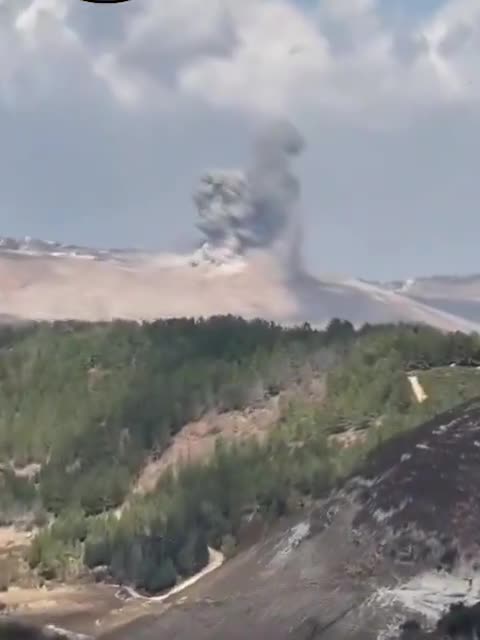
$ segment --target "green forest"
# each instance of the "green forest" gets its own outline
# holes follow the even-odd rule
[[[308,324],[292,328],[227,316],[200,320],[180,319],[141,324],[122,322],[99,324],[65,323],[41,324],[0,330],[0,514],[4,523],[28,516],[40,528],[29,551],[29,566],[45,579],[64,579],[73,569],[103,567],[115,581],[128,583],[148,592],[160,592],[207,564],[210,546],[230,556],[242,542],[245,524],[253,519],[265,525],[318,498],[360,465],[367,453],[384,440],[472,396],[479,395],[476,366],[480,359],[480,337],[457,333],[446,335],[424,326],[366,326],[356,331],[350,323],[335,319],[324,331],[313,330]],[[164,475],[152,494],[134,499],[118,519],[112,511],[123,503],[135,479],[151,453],[161,454],[184,425],[211,410],[222,412],[262,405],[271,396],[312,379],[324,380],[327,394],[317,402],[291,401],[266,441],[247,440],[233,445],[219,438],[213,458]],[[421,405],[414,399],[406,373],[424,371],[430,397]],[[365,434],[356,447],[342,448],[332,436],[348,430]],[[457,384],[445,383],[448,365],[456,363],[463,377]],[[33,474],[18,473],[29,466]]]

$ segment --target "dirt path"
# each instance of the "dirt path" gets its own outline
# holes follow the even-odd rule
[[[196,574],[180,583],[162,595],[149,597],[139,594],[136,590],[131,587],[126,586],[122,588],[133,598],[145,600],[152,602],[162,602],[184,590],[196,583],[210,573],[216,570],[224,563],[225,559],[224,554],[209,547],[209,562],[206,567]]]
[[[423,403],[428,397],[416,375],[409,375],[408,378],[414,394],[418,403]]]

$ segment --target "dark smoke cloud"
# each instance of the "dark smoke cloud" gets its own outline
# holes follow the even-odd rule
[[[300,193],[299,181],[291,171],[291,159],[302,151],[305,142],[296,128],[290,122],[278,121],[262,131],[254,146],[253,161],[247,171],[210,171],[202,177],[194,198],[198,211],[197,227],[207,237],[201,251],[206,260],[221,261],[242,257],[251,249],[261,249],[270,251],[288,268],[297,267],[300,259],[301,227],[298,212],[298,204]]]

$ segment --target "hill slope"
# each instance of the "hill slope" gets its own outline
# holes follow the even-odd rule
[[[445,365],[477,362],[480,356],[479,336],[447,335],[426,327],[406,326],[367,327],[356,332],[350,324],[335,320],[324,333],[305,326],[287,329],[264,322],[228,317],[205,321],[177,320],[142,326],[127,323],[38,325],[0,332],[0,395],[1,512],[5,521],[20,522],[23,516],[41,526],[26,555],[28,584],[99,577],[155,594],[200,571],[208,561],[210,546],[232,558],[218,574],[205,577],[205,586],[225,579],[210,596],[235,617],[250,611],[259,634],[299,626],[324,588],[326,608],[342,616],[342,606],[364,602],[358,597],[376,597],[389,611],[402,601],[392,580],[424,579],[410,571],[410,556],[425,568],[457,558],[449,526],[439,543],[426,518],[441,526],[442,516],[451,517],[449,502],[438,502],[444,511],[432,511],[435,490],[445,482],[444,499],[450,499],[451,463],[457,453],[462,461],[454,480],[465,492],[464,474],[473,470],[475,443],[466,423],[477,424],[476,404],[450,414],[459,424],[451,432],[438,421],[414,429],[438,412],[479,395],[480,372],[474,367]],[[364,479],[350,482],[322,505],[326,495],[366,462]],[[422,593],[422,602],[430,601],[431,575],[425,583],[407,585],[405,593]],[[407,378],[414,373],[428,397],[419,403]],[[435,460],[441,461],[447,477],[430,482]],[[403,512],[419,523],[396,534]],[[199,435],[194,456],[183,457],[184,443]],[[418,483],[431,493],[426,503],[416,496]],[[130,495],[119,519],[116,510],[135,486],[143,490]],[[378,590],[365,592],[367,576],[377,579]],[[214,614],[201,613],[221,631],[226,631]],[[299,599],[290,603],[293,584],[300,585]],[[393,446],[382,444],[403,433]],[[337,512],[339,523],[327,528]],[[311,535],[326,530],[316,542]]]
[[[132,254],[73,255],[68,253],[57,255],[42,251],[0,251],[0,312],[6,319],[29,320],[70,320],[101,321],[114,319],[141,320],[186,316],[204,317],[219,314],[235,314],[249,318],[260,317],[286,323],[306,321],[324,327],[332,318],[343,317],[356,325],[397,321],[423,322],[444,330],[479,331],[480,324],[456,314],[429,306],[428,301],[416,301],[406,296],[352,279],[314,278],[302,272],[287,274],[267,252],[252,252],[246,260],[218,265],[205,262],[193,266],[188,256],[159,256]]]
[[[187,601],[163,612],[151,613],[144,622],[140,619],[125,629],[116,631],[105,637],[118,640],[134,637],[142,640],[173,636],[181,640],[194,636],[200,640],[239,640],[243,638],[247,619],[250,638],[295,638],[299,640],[346,637],[366,639],[399,635],[398,625],[409,617],[427,613],[426,624],[434,625],[445,606],[463,597],[472,603],[479,598],[477,523],[480,501],[473,487],[478,485],[478,459],[476,443],[480,429],[480,400],[474,400],[435,418],[419,428],[383,446],[368,459],[362,472],[311,512],[310,516],[289,524],[235,559],[190,592]],[[410,585],[423,584],[428,576],[438,590],[430,595],[431,610],[423,605],[421,588],[417,590],[417,597],[408,598]]]
[[[261,525],[296,510],[297,506],[315,500],[358,465],[366,453],[380,442],[479,392],[477,369],[449,368],[454,381],[448,394],[437,367],[466,356],[478,358],[480,351],[478,336],[444,335],[431,329],[407,326],[370,328],[355,332],[351,325],[336,321],[323,333],[308,328],[286,329],[260,322],[247,323],[235,318],[219,318],[204,322],[180,321],[141,326],[124,324],[97,326],[88,325],[29,328],[3,351],[0,439],[5,468],[5,496],[10,496],[11,510],[23,503],[28,514],[35,503],[58,517],[54,525],[36,536],[30,555],[30,564],[41,577],[71,576],[70,560],[93,569],[102,564],[111,577],[155,593],[204,566],[210,545],[231,554],[244,540],[249,517]],[[421,384],[428,386],[428,398],[419,404],[406,377],[414,362],[435,368],[418,374]],[[103,518],[103,511],[121,506],[133,486],[121,519]],[[37,466],[38,488],[18,475]]]
[[[125,627],[103,632],[101,623],[96,629],[95,637],[111,640],[152,640],[161,636],[186,640],[194,636],[200,640],[239,640],[245,638],[245,624],[252,639],[270,638],[304,640],[345,637],[361,640],[402,637],[459,638],[472,633],[472,626],[478,626],[478,602],[480,598],[480,574],[477,526],[480,501],[474,487],[478,485],[477,437],[480,432],[480,399],[474,399],[439,416],[383,445],[368,457],[361,471],[306,513],[285,519],[252,547],[194,586],[176,602],[149,606],[147,612]],[[414,620],[431,630],[426,636],[401,634],[400,626],[408,620],[412,634],[415,630]],[[471,610],[458,608],[444,617],[445,610],[459,600],[474,606]],[[83,628],[91,630],[96,627],[90,622],[84,622]],[[432,476],[432,467],[439,472]]]

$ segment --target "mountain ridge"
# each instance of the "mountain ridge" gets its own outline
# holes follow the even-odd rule
[[[5,321],[24,320],[65,320],[108,321],[116,319],[147,321],[159,318],[187,316],[200,317],[222,314],[242,315],[248,318],[259,317],[287,324],[307,321],[321,328],[336,316],[349,320],[356,326],[366,323],[415,322],[430,324],[446,331],[458,330],[467,332],[480,331],[480,314],[472,318],[456,312],[454,299],[451,308],[436,306],[425,296],[408,294],[354,278],[310,275],[301,268],[287,271],[271,252],[264,250],[249,250],[242,256],[215,256],[216,261],[199,251],[189,254],[165,254],[126,249],[91,249],[74,245],[28,238],[17,240],[4,238],[0,240],[0,314]]]

